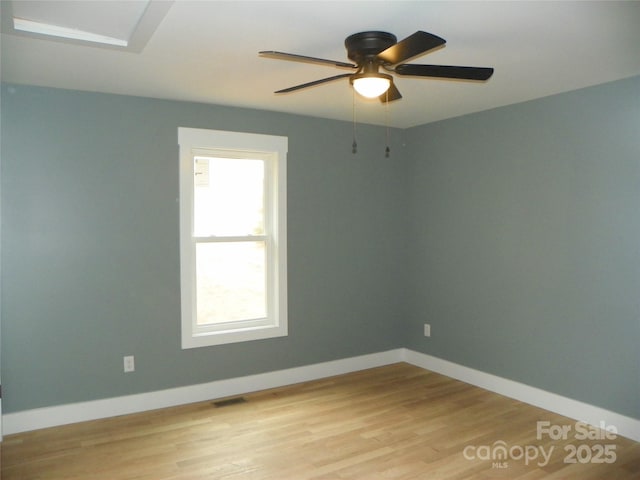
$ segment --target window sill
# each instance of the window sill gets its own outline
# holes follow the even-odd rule
[[[217,332],[210,332],[195,334],[187,333],[182,335],[182,349],[194,348],[244,342],[272,338],[283,337],[289,335],[285,326],[271,326],[265,326],[244,328],[233,330],[228,330]]]

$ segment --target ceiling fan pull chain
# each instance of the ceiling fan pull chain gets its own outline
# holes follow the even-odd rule
[[[386,134],[386,139],[385,158],[389,158],[390,156],[390,151],[389,142],[390,138],[389,119],[389,92],[387,89],[386,93],[385,112]]]
[[[353,92],[353,116],[352,114],[353,120],[353,134],[352,153],[355,154],[357,153],[356,128],[356,94],[354,89]]]

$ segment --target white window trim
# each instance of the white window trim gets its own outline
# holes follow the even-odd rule
[[[183,349],[225,344],[285,336],[288,334],[287,301],[287,246],[286,223],[286,159],[288,147],[288,137],[178,127],[178,138],[180,157],[180,233],[181,331]],[[261,158],[270,157],[268,173],[271,177],[269,182],[271,193],[266,195],[266,201],[271,204],[272,217],[267,220],[271,222],[271,238],[266,239],[275,253],[274,261],[268,263],[268,288],[273,288],[271,308],[268,312],[269,321],[258,325],[251,322],[233,322],[223,329],[217,328],[204,331],[196,326],[196,304],[195,243],[193,233],[193,156],[207,151],[256,152]]]

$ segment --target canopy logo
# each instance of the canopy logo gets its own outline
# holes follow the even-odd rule
[[[476,446],[470,445],[466,446],[463,452],[464,457],[468,460],[489,460],[493,462],[493,468],[507,468],[508,464],[507,460],[524,460],[525,465],[529,465],[533,461],[539,459],[536,466],[543,467],[548,464],[554,449],[553,445],[546,450],[544,446],[528,445],[523,446],[519,445],[508,446],[506,442],[502,440],[498,440],[491,445],[484,445]]]

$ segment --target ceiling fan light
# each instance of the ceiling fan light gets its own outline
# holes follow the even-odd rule
[[[391,84],[391,76],[384,74],[377,73],[375,74],[360,74],[353,77],[352,82],[353,86],[357,93],[367,98],[375,98],[385,93],[389,88]]]

